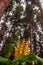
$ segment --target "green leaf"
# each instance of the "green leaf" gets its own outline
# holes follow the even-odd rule
[[[5,63],[9,61],[9,59],[4,58],[0,56],[0,62],[1,62]]]
[[[40,61],[43,65],[43,59],[41,58],[36,55],[35,56],[39,62]]]
[[[37,62],[37,60],[34,54],[32,53],[27,55],[22,55],[19,57],[15,59],[15,61],[20,62],[18,63],[27,62],[33,62],[31,61]],[[14,61],[14,60],[13,60],[13,61]]]
[[[39,65],[43,65],[42,64],[39,60],[37,64]]]
[[[14,44],[9,44],[9,45],[6,51],[4,56],[5,58],[9,58],[10,57],[14,47]]]
[[[40,64],[43,64],[43,59],[32,53],[27,55],[22,55],[17,58],[14,60],[13,59],[13,63],[17,62],[21,63],[26,62],[30,62],[35,61],[33,62],[39,63],[40,61]]]
[[[28,62],[32,62],[33,61],[37,63],[39,65],[43,65],[43,59],[32,53],[27,55],[22,55],[12,61],[8,59],[1,57],[0,58],[0,64],[3,65],[18,65],[18,63]]]
[[[6,59],[6,58],[0,56],[0,65],[11,65],[12,61],[10,59]]]

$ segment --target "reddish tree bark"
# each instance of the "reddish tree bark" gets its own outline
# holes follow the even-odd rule
[[[30,54],[32,51],[32,25],[30,23]]]
[[[41,16],[43,19],[43,10],[41,5],[40,0],[38,0],[38,3],[37,3],[41,12]]]
[[[6,8],[9,4],[10,0],[0,0],[0,18],[1,18]]]

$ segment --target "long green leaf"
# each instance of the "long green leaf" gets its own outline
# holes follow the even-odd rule
[[[6,51],[4,56],[5,58],[9,58],[10,57],[14,47],[14,44],[9,44],[9,45]]]
[[[1,62],[5,63],[9,61],[9,59],[4,58],[0,56],[0,62]]]
[[[40,61],[42,63],[43,63],[43,59],[39,57],[36,55],[35,56],[39,62]]]
[[[20,63],[25,62],[33,62],[31,61],[37,62],[37,60],[34,54],[32,53],[27,55],[22,55],[14,60],[12,61],[15,62],[16,61]]]
[[[19,63],[26,62],[30,62],[34,61],[35,62],[39,64],[37,65],[43,65],[43,59],[32,53],[27,55],[22,55],[12,61],[8,59],[1,57],[0,56],[0,61],[1,65],[3,65],[3,63],[6,63],[4,65],[17,65],[17,61]],[[11,63],[10,64],[10,62],[11,62]]]
[[[25,62],[32,62],[33,61],[37,63],[40,62],[40,64],[43,64],[43,59],[32,53],[27,55],[22,55],[14,60],[13,61],[14,64],[16,61],[20,63]]]

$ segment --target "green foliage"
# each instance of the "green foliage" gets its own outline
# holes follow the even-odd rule
[[[37,60],[34,54],[30,53],[32,54],[26,55],[22,55],[16,59],[17,61],[21,63],[24,62],[29,62],[33,61],[37,62]]]
[[[14,47],[14,44],[9,44],[9,45],[6,51],[4,56],[5,58],[9,58],[10,57]]]
[[[32,53],[28,55],[22,55],[12,61],[8,59],[1,57],[0,58],[0,64],[3,65],[18,65],[18,63],[22,64],[24,62],[30,62],[34,61],[35,62],[39,64],[37,65],[42,65],[43,63],[43,59]]]
[[[42,63],[43,63],[43,59],[39,57],[36,55],[35,56],[38,60],[39,61]]]
[[[11,60],[5,58],[0,56],[0,65],[10,65],[11,61]]]
[[[23,11],[23,10],[22,6],[17,6],[16,9],[16,13],[18,14]]]
[[[23,7],[19,5],[15,8],[14,15],[15,13],[15,17],[20,18],[22,14],[23,10]]]
[[[15,32],[12,33],[12,37],[13,39],[11,40],[15,41],[16,40],[17,42],[18,38],[16,33],[15,35]]]
[[[42,64],[39,60],[37,64],[39,65],[43,65]]]
[[[43,59],[32,53],[28,55],[22,55],[14,60],[13,61],[14,65],[15,63],[16,62],[21,63],[26,62],[30,62],[35,61],[33,62],[39,63],[39,61],[41,65],[43,64]]]
[[[4,58],[0,56],[0,62],[1,62],[5,63],[9,61],[9,59]]]

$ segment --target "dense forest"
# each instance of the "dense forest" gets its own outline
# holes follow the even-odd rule
[[[40,1],[38,0],[4,0],[6,1],[2,0],[4,1],[0,1],[0,56],[4,57],[5,56],[7,55],[5,54],[7,49],[10,44],[15,44],[15,47],[14,47],[10,57],[10,59],[13,59],[14,58],[15,48],[17,44],[18,40],[23,41],[24,38],[26,42],[26,40],[28,40],[30,44],[29,43],[30,51],[29,53],[31,53],[31,52],[40,57],[43,58],[43,12]]]

